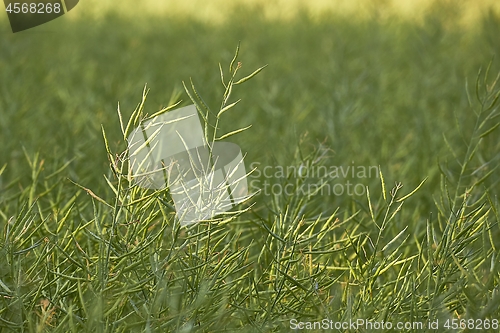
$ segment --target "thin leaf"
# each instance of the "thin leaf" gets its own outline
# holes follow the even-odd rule
[[[383,253],[392,243],[393,243],[407,230],[408,226],[406,226],[403,230],[396,235],[393,239],[386,244],[382,250]]]
[[[240,99],[235,102],[226,106],[222,109],[221,109],[217,115],[217,117],[219,117],[225,112],[233,107],[241,101],[241,99]]]
[[[224,87],[224,88],[228,88],[227,87],[225,83],[223,71],[221,64],[219,62],[219,66],[221,81]]]
[[[245,82],[253,77],[259,73],[265,68],[269,65],[267,64],[259,68],[249,75],[241,79],[234,83],[236,85],[240,84],[244,82]]]
[[[86,191],[87,193],[98,201],[102,203],[111,208],[115,208],[113,206],[109,204],[104,200],[98,196],[91,190],[75,182],[68,178],[69,181],[73,183],[73,184]]]
[[[383,194],[384,201],[387,201],[386,196],[386,190],[385,181],[383,175],[381,171],[381,168],[379,164],[379,175],[381,179],[382,192]]]
[[[492,127],[481,134],[480,135],[479,137],[482,138],[486,136],[492,132],[497,128],[500,126],[500,122],[499,121],[496,125],[492,126]]]
[[[424,184],[427,179],[427,177],[422,180],[422,181],[413,191],[406,195],[396,200],[396,202],[400,202],[406,199],[411,196]]]
[[[162,114],[171,110],[176,107],[183,102],[181,101],[183,100],[179,100],[179,101],[172,105],[166,107],[153,114],[145,119],[146,120],[148,120],[158,116]]]
[[[126,139],[126,135],[124,126],[123,121],[123,120],[120,108],[120,104],[118,101],[117,110],[118,116],[120,124],[121,131],[123,135],[124,139]]]
[[[237,46],[234,57],[233,58],[231,62],[230,63],[229,69],[230,73],[233,73],[233,66],[235,62],[237,59],[239,53],[240,45],[241,41],[239,41],[237,45]]]
[[[250,128],[253,125],[249,125],[249,126],[233,131],[226,134],[216,139],[218,142],[218,140],[222,140],[231,136],[237,134],[246,130]]]

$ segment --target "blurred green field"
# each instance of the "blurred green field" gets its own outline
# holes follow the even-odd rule
[[[0,222],[0,256],[7,258],[0,266],[0,326],[7,331],[233,331],[290,331],[288,321],[293,317],[301,320],[365,318],[391,320],[466,318],[500,319],[498,215],[499,149],[494,79],[500,71],[500,10],[495,1],[366,1],[311,1],[305,6],[299,1],[240,1],[132,2],[108,3],[86,0],[64,17],[39,27],[12,35],[5,15],[0,15],[0,170]],[[119,153],[126,149],[116,111],[118,102],[126,120],[138,105],[145,83],[150,90],[144,110],[150,115],[180,97],[184,106],[191,103],[181,84],[192,80],[208,105],[217,111],[224,91],[219,74],[219,62],[226,71],[239,41],[242,76],[268,63],[268,67],[232,93],[243,101],[221,121],[221,134],[252,124],[251,129],[230,139],[246,152],[246,165],[257,162],[261,167],[298,165],[316,157],[300,157],[328,147],[328,156],[320,161],[328,166],[379,166],[383,175],[359,180],[374,197],[347,195],[308,198],[258,195],[251,209],[228,223],[201,224],[186,231],[175,224],[171,213],[159,209],[160,201],[119,213],[94,199],[71,182],[77,182],[111,204],[115,196],[102,175],[107,175],[118,188],[109,167],[101,126],[105,129],[111,151]],[[396,182],[403,182],[400,198],[428,179],[407,201],[389,226],[384,224],[395,210],[388,193]],[[235,265],[230,279],[217,277],[218,262],[209,261],[220,253],[236,253],[245,248],[242,258],[228,256],[224,265]],[[111,231],[120,218],[125,226],[139,215],[150,223],[119,236]],[[475,126],[482,103],[485,108],[493,103],[490,118],[480,130]],[[298,239],[292,230],[302,230],[309,225],[318,239]],[[133,278],[129,268],[119,273],[121,265],[144,262]],[[132,192],[131,197],[145,198],[148,193]],[[480,82],[488,82],[475,89],[480,68]],[[401,230],[410,237],[402,243]],[[385,251],[372,244],[386,244]],[[328,236],[318,236],[328,228]]]
[[[269,64],[265,74],[255,79],[251,86],[238,92],[242,99],[241,110],[223,125],[234,126],[253,124],[253,130],[239,139],[254,161],[275,153],[281,159],[287,150],[292,150],[298,137],[306,131],[315,139],[327,139],[339,162],[354,160],[356,164],[379,165],[397,180],[436,176],[436,157],[442,155],[443,142],[441,133],[454,132],[454,112],[460,117],[467,117],[466,80],[474,80],[478,69],[493,60],[492,73],[496,70],[495,52],[498,48],[498,16],[486,11],[485,18],[467,29],[448,25],[462,17],[454,5],[443,6],[442,11],[430,11],[422,24],[414,24],[397,17],[360,19],[339,14],[326,14],[320,19],[312,19],[300,14],[291,22],[286,20],[266,20],[258,7],[229,11],[225,23],[212,25],[186,17],[167,16],[149,18],[146,14],[123,18],[109,10],[106,18],[94,20],[92,15],[85,17],[85,2],[74,19],[63,19],[21,34],[10,34],[4,20],[2,43],[2,163],[10,163],[6,174],[13,173],[26,165],[22,150],[23,145],[31,154],[39,150],[44,159],[55,159],[62,162],[75,157],[79,160],[72,165],[73,176],[100,180],[100,174],[104,172],[106,159],[100,133],[101,123],[109,131],[114,143],[118,132],[116,107],[119,100],[126,116],[135,106],[146,82],[152,90],[146,107],[149,114],[168,103],[173,90],[181,87],[180,83],[192,77],[209,105],[215,106],[222,91],[218,74],[218,63],[228,63],[238,41],[242,40],[243,70],[249,71],[263,64]],[[261,149],[262,137],[267,137],[265,150]]]

